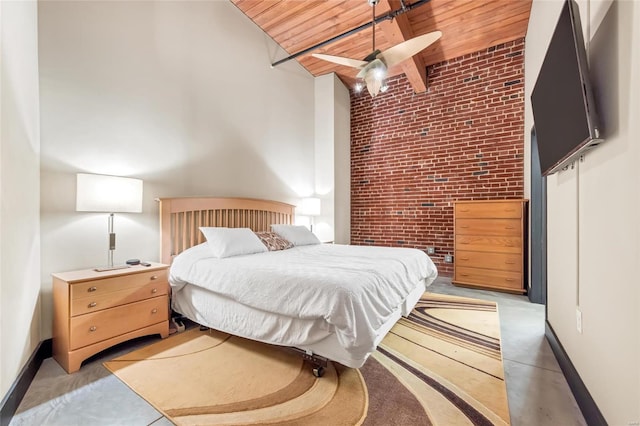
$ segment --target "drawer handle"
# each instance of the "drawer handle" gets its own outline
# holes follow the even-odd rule
[[[159,278],[155,275],[154,275],[150,277],[150,280],[155,280]]]
[[[505,229],[514,229],[514,226],[506,226]]]
[[[158,308],[153,308],[151,312],[152,314],[156,314],[158,310],[156,309]]]
[[[95,326],[91,326],[89,330],[91,332],[95,332],[97,329],[97,327]]]
[[[505,263],[508,264],[515,264],[515,262],[510,260],[506,260]]]
[[[158,289],[157,291],[157,288],[153,288],[151,292],[152,293],[154,294],[157,293]]]
[[[471,210],[469,209],[460,209],[461,212],[468,212]]]
[[[465,229],[470,227],[467,225],[460,225],[460,227]]]
[[[505,208],[505,211],[508,212],[513,212],[516,210],[513,208]]]
[[[506,278],[505,280],[509,282],[511,282],[515,280],[511,278],[510,278]]]
[[[92,302],[87,306],[90,308],[96,307],[97,305],[97,303],[96,302]]]
[[[469,242],[464,240],[462,240],[461,239],[460,244],[469,244]]]
[[[467,257],[461,257],[460,260],[465,260],[465,261],[470,259]]]
[[[98,288],[94,286],[87,289],[89,290],[86,291],[91,292],[95,292],[97,289]]]
[[[467,274],[461,274],[461,276],[466,277],[470,275]]]

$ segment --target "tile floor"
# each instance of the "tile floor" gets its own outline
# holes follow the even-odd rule
[[[512,425],[586,425],[585,421],[544,336],[544,306],[529,303],[526,297],[495,292],[466,289],[452,286],[449,279],[439,278],[429,289],[434,292],[498,301],[500,315],[502,347]],[[51,358],[45,359],[9,426],[28,425],[152,425],[156,426],[171,425],[170,421],[111,374],[102,366],[102,362],[158,340],[156,337],[146,337],[120,345],[97,355],[84,364],[79,372],[69,375]],[[167,386],[171,386],[171,375],[167,374]]]

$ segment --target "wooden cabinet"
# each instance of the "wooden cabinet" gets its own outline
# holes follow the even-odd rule
[[[496,200],[494,201],[459,201],[454,203],[454,274],[453,283],[457,285],[500,290],[517,293],[525,293],[526,237],[527,200]]]
[[[137,337],[153,334],[160,334],[163,338],[169,336],[169,302],[168,265],[152,263],[150,267],[138,266],[118,270],[99,272],[92,270],[82,270],[53,274],[53,293],[54,307],[53,330],[53,357],[69,374],[77,371],[84,360],[93,355],[118,343]]]

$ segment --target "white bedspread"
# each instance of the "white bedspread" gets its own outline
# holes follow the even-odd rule
[[[407,295],[419,285],[429,285],[437,275],[436,267],[425,253],[416,249],[325,244],[297,247],[285,250],[219,259],[212,257],[205,243],[185,251],[174,259],[170,272],[170,283],[175,294],[187,284],[196,285],[253,309],[314,322],[324,321],[327,332],[335,332],[341,345],[355,355],[371,352],[377,330],[403,302]],[[259,324],[235,324],[232,333],[264,341]],[[299,341],[299,336],[279,336],[274,343],[291,346],[300,346],[309,342]]]

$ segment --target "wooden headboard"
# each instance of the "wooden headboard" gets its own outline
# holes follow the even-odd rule
[[[160,262],[170,265],[174,256],[189,248],[206,241],[199,229],[201,226],[212,227],[246,227],[256,231],[270,231],[270,224],[292,224],[294,219],[295,206],[281,202],[246,198],[159,198],[160,227]]]

